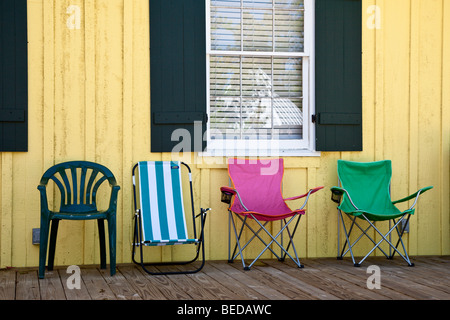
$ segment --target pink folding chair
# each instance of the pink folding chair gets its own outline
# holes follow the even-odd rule
[[[306,194],[289,198],[282,198],[282,182],[284,171],[284,164],[283,159],[254,160],[233,158],[228,160],[228,173],[233,187],[221,187],[222,196],[221,201],[228,204],[229,218],[229,263],[240,255],[244,269],[248,271],[268,248],[275,255],[279,261],[284,261],[286,255],[300,268],[302,268],[293,240],[294,235],[297,229],[301,216],[305,214],[305,207],[310,195],[324,187],[319,187],[309,190]],[[243,251],[256,237],[266,246],[248,266],[244,260]],[[281,221],[281,229],[274,235],[265,227],[270,221]],[[285,201],[306,198],[300,209],[292,210]],[[242,246],[240,241],[245,226],[254,233],[249,241]],[[231,225],[236,238],[236,244],[231,255]],[[255,231],[248,223],[248,219],[255,220],[260,229]],[[270,239],[268,243],[258,234],[263,230],[269,235]],[[285,230],[289,239],[287,247],[283,247],[283,234]],[[271,247],[274,243],[281,248],[281,255],[277,254]],[[235,222],[234,215],[242,222],[239,233]],[[296,219],[292,233],[288,226]],[[294,253],[295,259],[288,251],[291,245]],[[281,236],[280,242],[276,239]],[[235,253],[238,248],[239,252]]]

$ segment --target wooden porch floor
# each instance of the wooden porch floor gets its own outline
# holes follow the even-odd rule
[[[36,268],[0,270],[0,300],[292,300],[296,299],[305,300],[450,300],[450,256],[433,256],[431,257],[412,257],[415,267],[409,267],[398,257],[391,260],[376,257],[370,258],[359,268],[353,267],[350,259],[339,261],[335,258],[315,259],[302,259],[305,268],[299,269],[290,262],[281,263],[275,260],[262,260],[249,271],[244,271],[239,260],[231,264],[223,261],[208,261],[201,272],[190,275],[150,276],[134,265],[118,265],[116,276],[110,277],[108,270],[101,270],[96,266],[81,266],[81,289],[68,289],[67,278],[71,275],[66,273],[66,268],[61,267],[47,273],[45,279],[38,279]],[[381,275],[381,289],[367,289],[367,280],[372,274],[366,272],[369,265],[376,265],[380,267]]]

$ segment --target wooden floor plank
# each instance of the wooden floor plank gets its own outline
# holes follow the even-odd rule
[[[231,277],[221,270],[220,266],[214,266],[209,262],[202,271],[209,275],[211,277],[216,279],[221,282],[223,286],[225,286],[233,292],[235,292],[238,296],[238,300],[257,300],[266,299],[266,297],[255,290]]]
[[[443,292],[446,294],[450,294],[450,288],[443,279],[450,278],[450,274],[447,274],[446,268],[442,266],[438,268],[430,268],[428,264],[424,263],[420,263],[414,267],[405,269],[401,268],[391,268],[385,271],[393,273],[397,277],[403,278],[408,281],[411,281],[411,279],[420,284]],[[433,272],[429,271],[433,270]]]
[[[64,288],[61,280],[59,274],[58,270],[54,270],[46,273],[44,279],[39,279],[39,283],[40,295],[42,300],[67,300],[64,292]]]
[[[3,269],[5,270],[0,270],[0,300],[13,300],[15,299],[16,287],[16,271],[13,269]]]
[[[197,300],[208,300],[212,299],[211,294],[207,287],[197,285],[194,280],[185,274],[173,274],[165,276],[170,280],[175,282],[179,288],[188,294],[192,299]],[[176,272],[180,270],[175,266],[164,266],[158,270],[163,270],[169,272]]]
[[[205,272],[208,269],[212,268],[208,266],[204,266],[203,271],[196,273],[186,275],[194,281],[193,286],[197,287],[201,287],[205,289],[208,293],[210,295],[208,299],[211,300],[239,300],[243,299],[243,297],[231,290],[226,286],[219,281],[217,281],[212,277]],[[183,267],[179,267],[178,269],[183,270]]]
[[[177,282],[177,277],[173,278],[170,276],[162,275],[158,275],[154,276],[147,273],[141,268],[137,267],[139,271],[142,275],[156,286],[168,300],[189,300],[193,299],[191,295],[190,296],[188,292],[184,291],[183,287]],[[147,269],[152,272],[158,272],[159,270],[152,266],[148,266]]]
[[[83,281],[86,286],[88,292],[92,299],[93,300],[117,300],[116,296],[112,291],[99,271],[99,270],[93,267],[89,267],[85,268],[81,268],[81,274]]]
[[[279,290],[291,299],[312,300],[337,300],[337,297],[315,286],[311,286],[305,280],[305,274],[299,277],[297,277],[302,270],[298,268],[292,268],[283,264],[276,260],[274,261],[263,261],[269,265],[257,265],[252,268],[255,269],[250,271],[252,276],[260,278],[266,286],[271,286],[275,289]],[[283,268],[283,271],[282,271],[277,268]]]
[[[359,281],[355,282],[351,281],[347,278],[343,278],[336,275],[336,269],[326,267],[316,263],[315,265],[310,259],[308,264],[309,265],[301,270],[302,274],[298,274],[297,277],[303,279],[311,286],[317,285],[325,291],[340,299],[349,300],[357,299],[358,300],[366,300],[370,299],[383,300],[389,298],[372,291],[361,285],[363,282],[365,285],[365,281]],[[278,265],[273,264],[275,268]],[[296,275],[293,272],[292,275]]]
[[[249,271],[245,271],[231,266],[234,264],[229,264],[221,262],[212,262],[212,265],[226,273],[229,277],[233,278],[237,282],[239,282],[258,292],[266,298],[264,299],[277,300],[289,300],[290,298],[286,295],[282,293],[277,290],[267,286],[259,279],[254,278],[249,276]]]
[[[335,261],[335,260],[330,263],[329,259],[326,260],[322,259],[309,259],[308,262],[308,266],[315,266],[319,273],[323,272],[329,272],[333,276],[347,282],[349,287],[357,286],[361,288],[367,288],[367,280],[369,276],[364,269],[364,273],[362,273],[353,266],[344,266]],[[376,290],[376,294],[381,296],[376,300],[394,299],[397,300],[410,300],[414,298],[386,287],[383,287],[383,290]],[[375,291],[374,289],[369,291]]]
[[[384,277],[398,284],[400,288],[411,296],[418,297],[419,295],[422,299],[433,300],[438,300],[445,299],[449,296],[448,289],[448,281],[445,286],[443,280],[444,278],[450,279],[449,275],[447,275],[448,263],[446,269],[445,265],[438,265],[431,267],[429,262],[423,261],[425,262],[417,264],[413,267],[408,267],[402,259],[397,257],[392,260],[384,259],[378,259],[373,263],[382,263],[381,270]]]
[[[410,257],[415,263],[415,267],[410,267],[399,257],[389,260],[383,257],[374,257],[370,256],[361,267],[354,267],[350,259],[323,258],[303,259],[304,268],[300,269],[290,261],[280,262],[276,260],[260,260],[248,271],[243,270],[242,264],[223,261],[207,261],[200,273],[175,275],[150,275],[139,266],[132,264],[117,265],[117,274],[111,277],[108,270],[101,270],[96,266],[81,266],[80,288],[73,288],[68,282],[71,275],[63,266],[47,272],[44,279],[38,279],[37,268],[19,268],[0,270],[0,300],[163,300],[220,300],[224,301],[253,300],[377,300],[450,300],[450,256]],[[367,280],[373,274],[367,271],[369,266],[379,266],[381,289],[368,289]],[[181,270],[185,267],[169,266],[166,270]],[[148,267],[153,271],[157,271],[157,267]]]
[[[81,276],[80,283],[80,287],[73,287],[73,283],[72,279],[68,279],[74,274],[72,273],[67,273],[67,268],[62,268],[57,270],[62,283],[64,288],[64,293],[67,300],[92,300],[92,299],[83,280]],[[69,282],[72,284],[68,285],[68,283]]]
[[[99,270],[111,290],[115,295],[118,300],[142,300],[141,296],[134,290],[133,286],[130,285],[126,278],[122,275],[120,271],[113,276],[111,276],[109,270]]]
[[[310,273],[311,269],[305,268],[298,268],[295,264],[288,261],[281,263],[275,260],[270,260],[265,262],[267,263],[278,271],[273,275],[281,279],[283,278],[294,287],[298,287],[308,295],[321,300],[334,300],[345,299],[346,297],[342,295],[343,290],[334,290],[322,275],[317,275]]]
[[[169,299],[157,288],[161,285],[158,283],[154,283],[157,281],[151,281],[150,277],[145,275],[134,266],[127,265],[125,266],[119,266],[118,268],[125,278],[130,284],[135,292],[144,300],[164,300]]]
[[[25,270],[23,271],[18,271],[16,275],[17,286],[16,289],[16,300],[40,300],[39,282],[36,270]]]
[[[438,300],[440,295],[439,292],[430,291],[427,287],[420,284],[415,280],[414,273],[415,267],[409,267],[404,261],[400,265],[392,260],[389,260],[383,257],[369,257],[361,267],[354,267],[353,264],[348,261],[342,260],[335,264],[336,268],[347,271],[354,274],[356,276],[367,279],[370,276],[367,273],[367,267],[374,265],[380,267],[381,275],[381,284],[382,288],[391,290],[391,292],[397,292],[401,294],[415,299]],[[410,279],[401,278],[389,271],[393,269],[406,272],[407,272],[411,275]],[[325,262],[331,259],[324,259],[324,264]]]

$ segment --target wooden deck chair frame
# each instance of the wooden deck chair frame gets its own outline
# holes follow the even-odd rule
[[[193,188],[191,170],[189,166],[183,162],[169,161],[145,161],[137,163],[132,169],[135,216],[134,217],[134,231],[132,253],[132,259],[134,263],[141,266],[146,273],[153,275],[188,274],[199,272],[205,264],[204,233],[204,228],[206,219],[206,215],[210,208],[206,209],[201,208],[199,214],[195,215],[194,209]],[[144,229],[145,217],[149,214],[148,210],[143,209],[141,201],[142,190],[141,179],[139,179],[138,188],[136,188],[136,169],[153,164],[156,166],[165,166],[166,170],[179,170],[176,174],[179,178],[179,194],[181,197],[181,204],[177,207],[179,212],[183,212],[183,217],[179,216],[179,218],[184,218],[184,228],[186,239],[160,240],[151,240],[145,239]],[[185,245],[189,244],[196,247],[194,256],[191,260],[153,263],[144,263],[143,246],[155,246],[178,245]],[[182,198],[183,194],[181,172],[181,164],[187,169],[189,177],[190,195],[190,202],[192,213],[192,231],[194,239],[187,239],[186,219],[187,215],[184,209]],[[171,271],[162,271],[158,272],[149,270],[146,266],[153,266],[188,265],[198,260],[200,256],[201,251],[201,264],[197,268],[193,268],[189,270]],[[139,247],[140,260],[136,261],[136,248]],[[198,233],[196,219],[200,217],[200,232]],[[164,210],[158,208],[160,216],[168,214]],[[164,197],[166,198],[168,194],[164,191]],[[138,173],[140,178],[142,173]],[[176,204],[174,201],[174,209]],[[162,178],[160,174],[159,179]],[[139,201],[137,197],[139,194]]]

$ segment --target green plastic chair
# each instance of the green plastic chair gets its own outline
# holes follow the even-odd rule
[[[106,253],[104,219],[108,224],[110,264],[110,272],[113,276],[116,271],[116,219],[117,197],[120,188],[117,184],[114,176],[109,169],[99,164],[85,161],[73,161],[59,164],[53,166],[46,171],[42,177],[38,189],[40,191],[41,213],[40,240],[39,269],[39,278],[43,279],[45,275],[45,266],[50,227],[51,226],[50,242],[48,250],[48,270],[53,270],[57,233],[60,220],[92,220],[97,219],[99,233],[101,268],[106,270]],[[49,209],[47,194],[47,188],[49,180],[54,181],[60,192],[60,210],[56,212]],[[108,209],[101,211],[97,210],[97,194],[99,187],[107,180],[111,187],[111,191]]]
[[[333,201],[338,203],[338,242],[340,237],[341,222],[346,239],[341,252],[338,244],[338,259],[342,259],[349,250],[355,266],[359,266],[376,248],[380,249],[387,258],[392,259],[396,252],[411,266],[415,266],[410,260],[403,242],[402,237],[408,225],[410,217],[416,212],[414,208],[420,195],[434,187],[430,186],[421,189],[407,197],[396,201],[391,200],[390,190],[392,173],[392,165],[390,160],[386,160],[366,163],[338,160],[337,166],[339,186],[331,188]],[[374,246],[360,262],[356,263],[352,248],[364,235],[372,241]],[[389,231],[384,235],[374,224],[378,221],[389,221]],[[414,199],[412,206],[404,211],[399,210],[395,204]],[[355,225],[363,232],[352,244],[349,239]],[[378,242],[374,241],[367,232],[372,227],[383,238]],[[348,233],[343,218],[343,212],[352,222]],[[398,240],[395,246],[391,241],[391,232],[397,230]],[[380,246],[384,240],[389,244],[389,254],[385,253]],[[370,224],[365,230],[357,223],[358,219],[366,221]],[[404,254],[399,251],[397,246],[401,243]],[[349,248],[344,251],[348,243]]]

